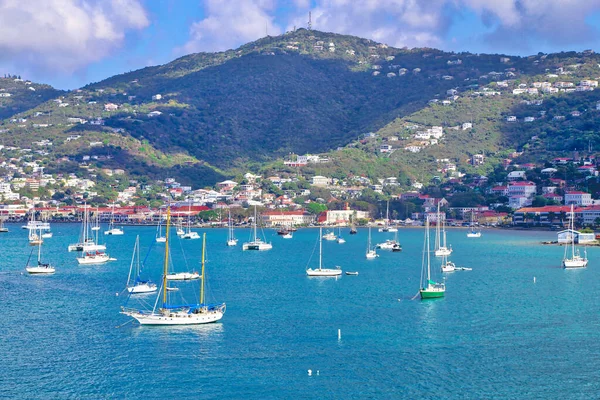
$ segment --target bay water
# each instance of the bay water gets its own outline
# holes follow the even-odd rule
[[[75,253],[66,252],[68,244],[76,242],[80,228],[77,224],[53,224],[54,237],[44,241],[42,259],[58,268],[53,276],[27,276],[24,268],[31,251],[25,230],[14,224],[7,224],[11,232],[0,235],[0,302],[3,311],[0,320],[0,398],[199,398],[206,399],[253,398],[336,399],[363,398],[474,398],[597,398],[600,366],[599,334],[600,282],[600,249],[588,248],[589,268],[569,271],[560,268],[564,248],[539,244],[557,237],[555,232],[484,230],[481,238],[466,238],[466,229],[449,230],[447,237],[454,250],[450,260],[473,271],[459,271],[446,275],[447,292],[444,299],[421,301],[418,297],[424,230],[416,227],[399,230],[402,253],[379,250],[380,258],[366,261],[367,230],[351,235],[342,230],[346,243],[323,242],[323,267],[339,266],[345,271],[358,271],[360,275],[335,278],[308,278],[304,269],[318,266],[318,229],[300,229],[292,239],[283,239],[272,230],[264,231],[274,249],[265,252],[241,251],[241,243],[248,240],[251,231],[237,229],[238,247],[226,247],[227,229],[196,230],[207,235],[208,301],[226,302],[228,310],[220,323],[186,327],[144,327],[119,313],[136,235],[140,235],[141,254],[146,260],[144,274],[160,284],[164,244],[154,244],[155,228],[125,226],[125,235],[102,237],[115,261],[103,265],[78,267]],[[200,270],[201,240],[181,241],[174,239],[172,249],[178,264]],[[373,232],[373,244],[392,238],[392,233]],[[432,257],[432,268],[440,279],[439,258]],[[155,294],[145,298],[153,305]]]

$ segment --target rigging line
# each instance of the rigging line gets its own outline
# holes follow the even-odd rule
[[[418,297],[420,292],[417,292],[415,296],[410,299],[410,300],[414,300]]]
[[[120,325],[114,327],[118,329],[134,321],[134,319],[131,319],[126,322]]]
[[[306,266],[305,269],[309,269],[308,268],[314,255],[316,251],[317,246],[320,240],[322,240],[321,235],[321,233],[319,233],[318,239],[315,243],[312,251],[311,256],[310,256]]]

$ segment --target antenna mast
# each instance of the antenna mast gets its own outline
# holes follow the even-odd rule
[[[311,12],[309,11],[308,29],[308,30],[312,30],[312,25]]]

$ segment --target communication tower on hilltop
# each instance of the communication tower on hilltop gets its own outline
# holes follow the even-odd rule
[[[311,13],[309,10],[308,28],[308,30],[311,30],[312,28]]]

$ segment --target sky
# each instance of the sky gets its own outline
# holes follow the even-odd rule
[[[0,0],[0,75],[13,74],[62,89],[73,89],[122,73],[154,65],[163,64],[189,53],[228,50],[265,36],[281,34],[296,27],[306,27],[310,10],[313,29],[359,36],[397,47],[433,47],[448,51],[520,55],[590,49],[600,51],[600,0],[31,0]]]

